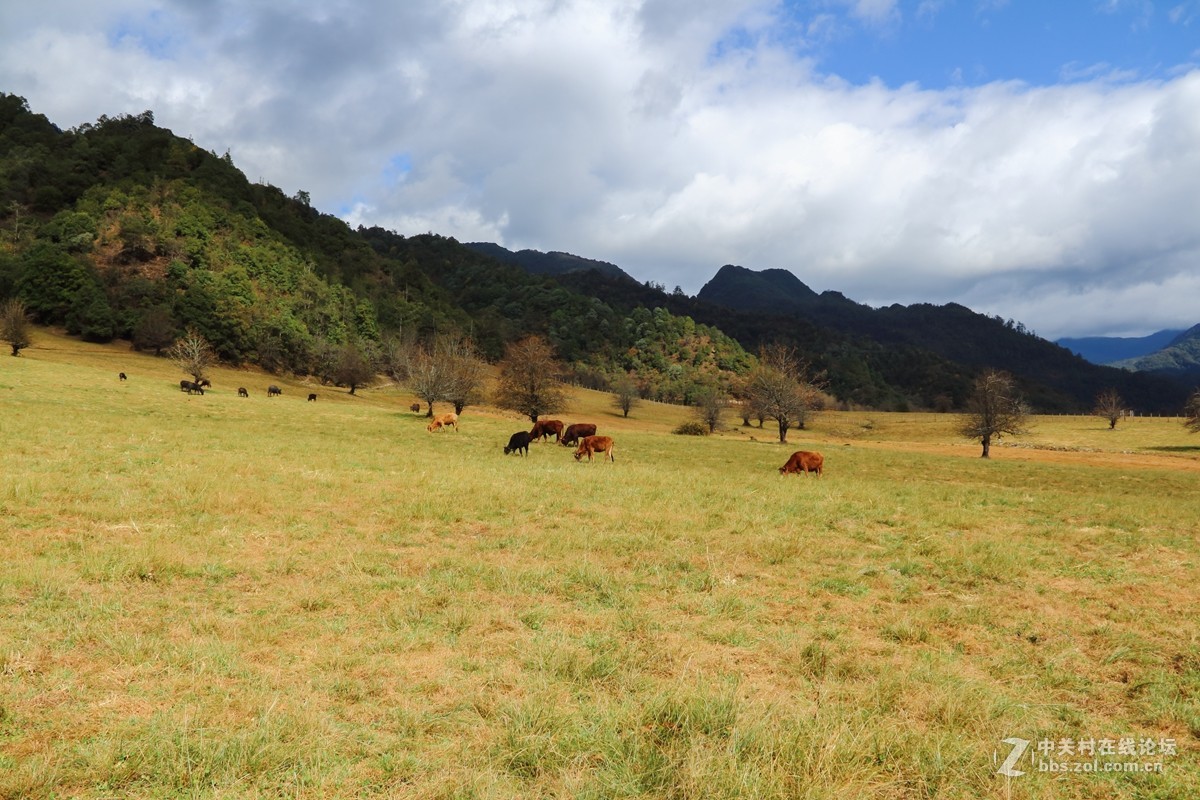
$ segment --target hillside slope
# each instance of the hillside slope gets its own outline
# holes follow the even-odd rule
[[[1184,331],[1178,330],[1162,330],[1143,337],[1065,337],[1054,340],[1059,345],[1095,364],[1104,365],[1112,365],[1116,362],[1148,355],[1170,345]]]
[[[1165,347],[1147,355],[1115,362],[1112,366],[1124,369],[1172,377],[1191,382],[1200,382],[1200,325],[1197,325],[1173,338]]]

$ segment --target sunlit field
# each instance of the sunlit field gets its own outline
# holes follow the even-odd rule
[[[1196,536],[1200,521],[1200,439],[1174,418],[1123,419],[1113,431],[1098,417],[1035,417],[1032,435],[1000,442],[988,460],[954,432],[954,415],[823,412],[781,446],[772,429],[744,428],[732,413],[716,437],[673,436],[688,410],[645,402],[624,420],[605,394],[579,391],[564,422],[593,422],[616,439],[615,463],[576,463],[567,447],[535,443],[528,458],[502,454],[509,435],[529,422],[491,408],[467,408],[458,431],[429,432],[401,387],[340,390],[245,370],[219,369],[206,396],[183,395],[171,362],[39,331],[22,357],[0,356],[0,797],[809,798],[1200,798],[1200,618]],[[825,454],[825,476],[782,476],[776,471],[797,448]]]

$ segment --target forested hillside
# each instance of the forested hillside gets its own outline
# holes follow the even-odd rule
[[[152,113],[106,118],[64,132],[30,110],[22,97],[0,96],[0,297],[19,296],[39,324],[58,325],[93,342],[127,339],[140,349],[161,350],[187,327],[197,328],[227,362],[254,362],[268,369],[308,373],[330,347],[353,343],[368,349],[386,336],[420,340],[448,331],[470,336],[485,355],[498,358],[506,342],[530,333],[546,335],[578,377],[600,387],[618,375],[633,372],[647,397],[684,402],[698,384],[728,384],[754,360],[737,342],[716,330],[650,307],[632,315],[619,314],[606,304],[467,249],[451,239],[433,235],[408,238],[377,229],[354,231],[339,219],[312,208],[304,191],[288,198],[278,188],[250,183],[227,155],[218,156],[155,125]]]
[[[1194,383],[1200,382],[1200,324],[1177,335],[1162,348],[1146,355],[1115,362],[1113,366],[1125,369],[1176,377],[1182,380]]]
[[[305,191],[290,197],[274,186],[251,183],[232,161],[155,125],[152,113],[101,119],[63,132],[19,97],[0,94],[0,298],[19,297],[39,324],[58,325],[90,341],[129,340],[136,348],[160,352],[188,327],[195,328],[231,363],[252,362],[270,370],[316,375],[335,347],[372,351],[391,341],[422,342],[446,333],[467,336],[490,360],[500,358],[506,344],[531,333],[546,336],[577,382],[603,389],[620,376],[633,375],[644,397],[687,403],[698,389],[716,385],[730,391],[754,365],[757,348],[777,341],[796,347],[836,398],[847,404],[887,409],[962,409],[975,373],[986,366],[1012,370],[1037,410],[1086,411],[1099,391],[1113,385],[1134,408],[1171,414],[1181,408],[1186,391],[1179,381],[1096,367],[1010,323],[955,306],[870,309],[831,291],[818,295],[786,271],[721,271],[728,285],[695,298],[632,279],[616,266],[562,253],[516,253],[482,243],[469,247],[435,233],[409,237],[378,228],[354,228],[312,207]]]

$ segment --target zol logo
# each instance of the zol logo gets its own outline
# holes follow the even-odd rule
[[[1018,777],[1025,774],[1024,771],[1015,769],[1015,767],[1021,757],[1031,743],[1029,740],[1013,737],[1002,739],[1002,743],[1011,745],[1012,749],[1007,757],[1000,766],[996,773],[1010,777]]]

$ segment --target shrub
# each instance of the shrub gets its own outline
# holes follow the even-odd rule
[[[683,435],[704,436],[709,434],[709,430],[706,424],[698,421],[688,421],[681,424],[673,430],[673,434]]]

